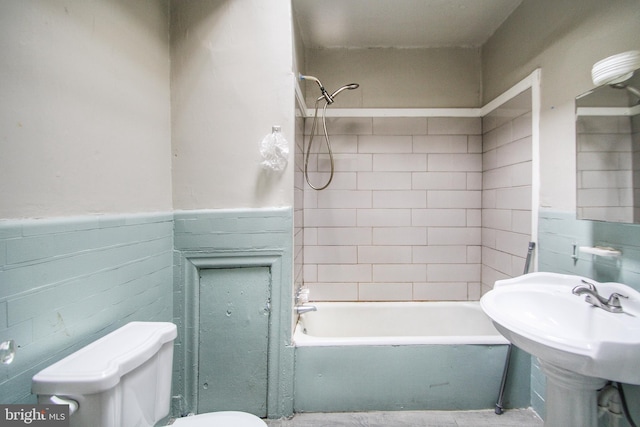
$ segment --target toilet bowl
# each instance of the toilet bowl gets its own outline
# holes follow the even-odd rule
[[[248,413],[233,411],[224,411],[220,412],[208,413],[198,415],[185,417],[176,419],[172,426],[185,427],[265,427],[266,423],[256,416]]]
[[[168,322],[131,322],[37,373],[32,380],[32,392],[37,395],[39,404],[68,404],[70,408],[69,427],[153,427],[169,415],[171,396],[171,383],[173,360],[173,342],[177,336],[177,326]],[[266,423],[255,415],[234,411],[224,411],[177,418],[172,425],[180,427],[266,427]]]

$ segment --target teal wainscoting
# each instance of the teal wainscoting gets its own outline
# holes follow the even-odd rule
[[[625,224],[583,220],[577,220],[574,212],[562,212],[542,209],[539,214],[538,267],[539,271],[581,275],[601,282],[612,281],[623,283],[640,291],[640,224]],[[544,376],[535,362],[532,366],[532,406],[540,414],[544,414]],[[573,260],[573,246],[599,246],[612,247],[621,251],[623,255],[618,259],[606,258],[577,253],[578,258]],[[636,423],[640,421],[640,386],[625,385],[625,390],[630,409]]]
[[[201,310],[201,278],[208,275],[207,269],[237,269],[250,273],[259,267],[267,267],[270,275],[268,294],[270,299],[268,313],[267,382],[266,413],[269,418],[289,417],[293,412],[293,361],[294,353],[291,341],[293,270],[293,217],[291,208],[271,209],[186,211],[175,213],[174,295],[175,305],[174,320],[179,327],[179,335],[176,347],[173,413],[199,412],[198,402],[202,403],[199,394],[204,392],[204,383],[200,385],[198,376],[203,364],[217,363],[217,360],[199,360],[200,355],[209,353],[200,351],[199,347],[202,343],[213,345],[214,338],[200,336],[200,326],[210,321],[201,317],[212,315]],[[262,280],[254,280],[241,297],[248,299],[242,304],[255,300],[256,307],[264,308],[264,292]],[[244,361],[240,355],[236,363],[249,365],[256,364],[248,357]],[[242,330],[227,331],[240,339],[247,335]],[[247,402],[256,397],[247,395]],[[253,280],[247,275],[248,282]]]
[[[2,366],[0,381],[0,403],[35,403],[35,397],[30,392],[32,376],[45,367],[130,321],[172,321],[172,287],[173,213],[87,216],[57,219],[21,220],[0,220],[0,341],[14,339],[18,348],[13,364]]]

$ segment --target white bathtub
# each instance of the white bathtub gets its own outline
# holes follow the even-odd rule
[[[496,330],[491,321],[483,312],[478,302],[319,302],[314,304],[318,310],[301,315],[294,331],[294,342],[297,347],[308,346],[396,345],[445,344],[508,344],[507,340]]]
[[[499,387],[506,354],[508,341],[501,336],[476,302],[323,302],[314,304],[319,310],[301,315],[295,330],[294,412],[342,412],[388,410],[458,410],[489,409],[494,407]],[[511,407],[526,407],[530,399],[528,385],[523,382],[522,386],[513,387],[518,393],[508,392],[506,400]],[[529,360],[512,363],[513,375],[528,378]]]

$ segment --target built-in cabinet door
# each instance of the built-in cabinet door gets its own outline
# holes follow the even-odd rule
[[[267,417],[267,383],[268,337],[270,293],[270,269],[266,267],[248,267],[244,268],[200,269],[199,302],[199,334],[198,413],[228,410],[235,410],[249,412],[261,417]]]

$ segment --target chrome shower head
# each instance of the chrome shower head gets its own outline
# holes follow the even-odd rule
[[[343,91],[348,89],[349,90],[353,90],[358,88],[359,86],[359,84],[355,83],[351,83],[341,87],[331,94],[330,97],[333,98],[338,94]]]

